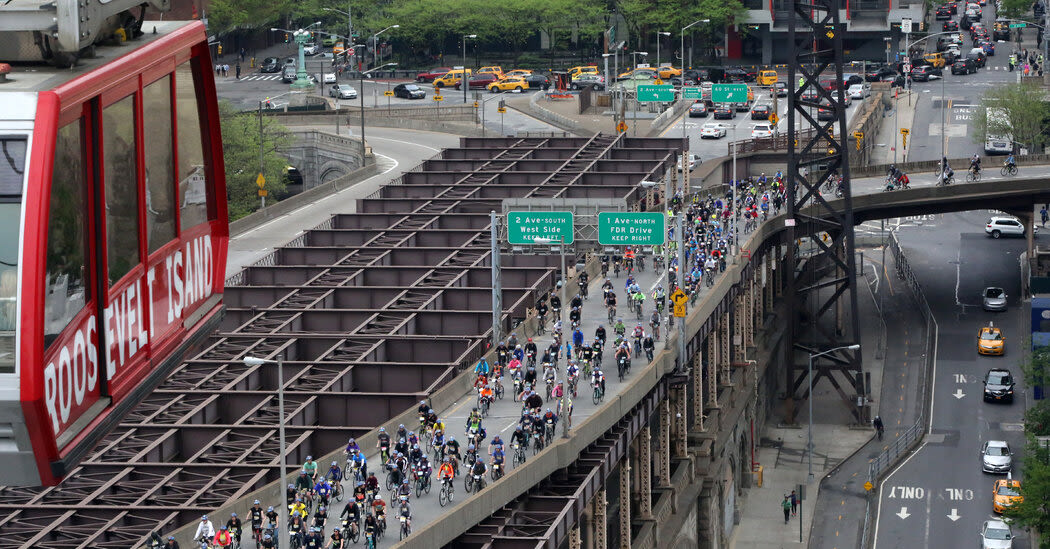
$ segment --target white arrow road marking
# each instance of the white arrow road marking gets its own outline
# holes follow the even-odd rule
[[[960,399],[966,395],[960,390],[962,389],[957,389],[955,393],[951,393],[955,398]]]
[[[900,512],[896,513],[896,516],[900,517],[901,519],[905,519],[912,515],[910,515],[907,511],[907,507],[906,506],[902,506]]]
[[[961,518],[962,517],[958,514],[957,509],[953,508],[952,510],[951,508],[951,513],[947,515],[948,518],[954,522]]]

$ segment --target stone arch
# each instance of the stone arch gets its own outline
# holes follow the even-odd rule
[[[353,169],[346,162],[338,160],[326,160],[318,169],[318,176],[317,185],[323,185],[348,174]]]

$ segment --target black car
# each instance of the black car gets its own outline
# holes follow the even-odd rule
[[[922,82],[929,81],[934,76],[941,76],[942,72],[940,69],[927,65],[928,66],[914,67],[911,72],[911,77],[914,82]]]
[[[977,72],[977,67],[975,62],[971,59],[958,59],[951,66],[951,75],[958,75],[973,74]]]
[[[986,64],[987,58],[986,54],[982,51],[979,52],[972,50],[967,54],[965,58],[973,60],[978,68],[983,68]]]
[[[279,59],[275,57],[266,57],[260,65],[260,72],[265,73],[273,73],[280,72],[281,68],[281,64]]]
[[[958,22],[949,20],[944,22],[942,26],[943,31],[959,31],[959,26]]]
[[[751,120],[768,120],[773,110],[767,105],[756,105],[751,111]]]
[[[869,82],[875,82],[882,81],[883,79],[896,76],[897,71],[890,67],[883,66],[870,70],[865,73],[865,80]]]
[[[774,84],[775,93],[777,97],[787,97],[788,91],[786,83],[779,81]]]
[[[823,104],[823,106],[818,109],[817,119],[820,121],[834,120],[836,117],[835,111],[832,106],[827,104]]]
[[[414,83],[402,83],[393,88],[394,97],[409,99],[422,99],[426,96],[425,91]]]
[[[988,371],[983,381],[984,385],[984,401],[995,401],[1012,402],[1015,384],[1009,371],[1001,368],[993,368]]]
[[[720,119],[733,119],[735,116],[735,110],[728,106],[723,105],[716,107],[713,113],[713,118],[717,120]]]
[[[544,86],[549,84],[550,80],[546,75],[539,73],[533,73],[525,77],[525,79],[531,90],[542,90]]]
[[[740,68],[730,68],[725,70],[724,77],[727,82],[749,82],[749,76],[747,72]]]
[[[702,101],[698,101],[689,106],[688,113],[688,117],[706,117],[708,112],[707,106]]]
[[[935,16],[937,20],[941,20],[950,19],[952,14],[951,8],[947,5],[941,5],[936,10]]]
[[[747,112],[750,110],[751,104],[746,101],[742,102],[737,102],[732,104],[737,112]]]
[[[801,100],[809,102],[817,102],[819,98],[819,94],[813,90],[808,90],[801,95]]]

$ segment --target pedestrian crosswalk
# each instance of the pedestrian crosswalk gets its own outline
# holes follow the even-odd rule
[[[242,76],[240,80],[245,81],[250,81],[255,80],[259,81],[266,80],[281,80],[281,74],[250,74],[252,75]]]

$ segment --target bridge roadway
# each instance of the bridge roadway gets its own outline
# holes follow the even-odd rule
[[[882,192],[884,178],[875,177],[859,179],[854,182],[854,209],[857,223],[882,218],[944,212],[994,208],[1011,209],[1019,213],[1032,212],[1021,207],[1042,200],[1050,200],[1050,186],[1046,183],[1050,175],[1050,166],[1026,167],[1024,174],[1014,177],[1004,177],[990,167],[986,167],[985,176],[981,183],[958,183],[945,187],[936,186],[936,176],[929,174],[917,174],[910,176],[912,189],[904,191]],[[758,246],[762,238],[772,238],[783,226],[782,217],[776,217],[770,221],[777,228],[764,227],[758,239],[742,245]],[[433,521],[431,511],[442,511],[439,515],[447,517],[456,511],[456,505],[443,509],[428,509],[413,526],[418,533],[421,522]],[[707,294],[702,299],[718,299],[718,295]],[[965,177],[961,170],[956,170],[956,177]],[[610,388],[611,395],[620,387]],[[631,403],[624,403],[624,408],[630,408]],[[586,416],[576,418],[577,423]]]

